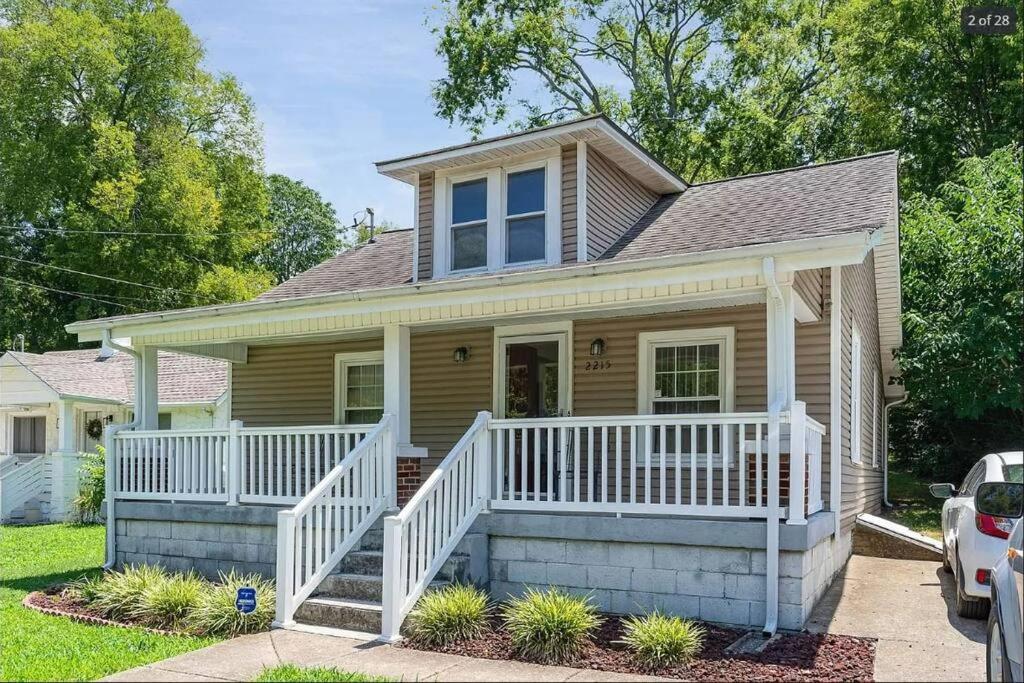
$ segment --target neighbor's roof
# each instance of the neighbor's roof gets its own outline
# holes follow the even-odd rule
[[[666,195],[595,262],[625,262],[669,255],[717,251],[725,249],[832,236],[879,229],[892,219],[896,198],[897,154],[890,152],[694,185],[683,192]],[[372,243],[346,251],[260,295],[256,301],[277,301],[300,297],[392,287],[412,282],[412,230],[397,230],[379,234]],[[575,263],[546,268],[572,268]]]
[[[134,358],[119,352],[104,358],[98,349],[81,350],[48,352],[40,354],[8,351],[6,355],[15,360],[59,395],[85,398],[129,404],[133,402],[135,386],[134,379]],[[213,403],[223,395],[227,388],[227,362],[164,351],[158,351],[158,399],[161,404],[184,403]]]

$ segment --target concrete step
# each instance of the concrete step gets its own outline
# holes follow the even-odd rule
[[[331,574],[324,579],[314,593],[314,597],[329,597],[350,600],[360,600],[378,602],[382,601],[383,578],[379,576],[356,574]],[[450,581],[440,580],[431,582],[429,589],[436,590],[450,585]]]
[[[295,620],[303,624],[328,627],[379,634],[381,630],[382,610],[381,604],[362,600],[343,599],[330,597],[310,597],[301,604],[295,614]]]
[[[349,552],[340,562],[334,574],[353,574],[379,577],[383,575],[383,550],[359,550]],[[467,575],[469,564],[469,556],[454,553],[448,559],[437,574],[437,580],[456,581],[463,581]]]

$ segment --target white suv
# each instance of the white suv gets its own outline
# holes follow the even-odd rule
[[[991,569],[1006,552],[1008,539],[1015,520],[980,513],[975,510],[974,496],[979,484],[984,482],[1021,481],[1024,477],[1024,454],[1020,451],[987,455],[975,464],[965,478],[959,490],[951,484],[932,484],[930,489],[933,496],[947,499],[942,509],[943,567],[954,574],[957,584],[955,603],[957,614],[970,618],[985,618],[989,608]]]

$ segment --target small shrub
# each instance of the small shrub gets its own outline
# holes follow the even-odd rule
[[[147,625],[157,628],[172,630],[181,630],[190,626],[186,624],[199,604],[202,595],[208,590],[209,584],[194,573],[168,575],[163,581],[154,582],[144,590],[136,615]]]
[[[504,610],[504,619],[516,653],[530,660],[542,663],[557,664],[570,662],[578,657],[601,621],[588,597],[575,596],[550,587],[545,593],[530,589],[520,598],[511,600]]]
[[[79,467],[79,486],[78,493],[72,502],[72,520],[79,523],[92,523],[99,519],[102,505],[105,495],[105,449],[101,446],[96,446],[96,453],[82,454],[82,460]]]
[[[201,633],[215,635],[231,636],[262,631],[269,629],[275,613],[276,589],[273,581],[265,579],[258,574],[242,575],[233,571],[228,574],[220,574],[219,582],[206,588],[193,612],[192,625]],[[256,608],[251,614],[244,614],[238,611],[235,605],[237,589],[241,587],[253,587],[256,592]]]
[[[86,576],[70,584],[67,588],[67,592],[75,598],[89,604],[94,603],[99,597],[101,593],[103,584],[103,575],[99,576]]]
[[[95,589],[96,598],[90,603],[101,610],[105,616],[115,619],[139,618],[143,597],[148,589],[166,580],[167,574],[161,567],[150,565],[128,566],[122,572],[110,572],[104,575]]]
[[[625,634],[622,640],[631,652],[633,657],[643,666],[649,669],[658,669],[687,662],[693,658],[701,649],[705,633],[702,627],[688,620],[661,614],[658,610],[641,617],[629,617],[623,623]]]
[[[470,639],[481,635],[487,630],[490,607],[487,595],[475,586],[455,584],[435,591],[428,592],[419,602],[409,617],[409,626],[412,639],[419,643],[430,646],[438,646],[461,640]]]

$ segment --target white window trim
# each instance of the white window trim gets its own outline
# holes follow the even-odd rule
[[[862,342],[859,330],[855,322],[853,322],[851,338],[850,403],[850,455],[852,462],[860,464],[862,460],[861,450],[862,446],[862,418],[863,414],[862,405]]]
[[[505,401],[507,378],[505,364],[506,348],[508,344],[538,341],[557,341],[559,345],[559,412],[572,413],[573,321],[494,327],[493,360],[492,367],[493,371],[492,382],[493,392],[492,399],[493,415],[498,419],[505,418]]]
[[[735,374],[735,327],[716,327],[643,332],[638,335],[637,354],[638,375],[637,380],[637,413],[643,415],[653,414],[653,387],[654,351],[658,346],[681,344],[702,344],[719,343],[723,347],[720,356],[720,377],[722,381],[722,390],[721,397],[723,413],[734,412]],[[721,453],[711,453],[711,466],[720,466],[722,462]],[[697,467],[707,467],[707,456],[701,453],[697,459]],[[637,457],[633,463],[635,468],[641,468],[645,466],[643,459]],[[655,456],[651,460],[651,467],[660,467],[660,457]],[[689,464],[688,457],[683,460]]]
[[[878,460],[877,444],[878,420],[878,376],[876,372],[873,376],[872,411],[872,441],[871,445],[872,453],[872,466],[877,469],[879,465]]]
[[[335,354],[334,365],[334,418],[336,424],[345,424],[346,374],[343,369],[349,365],[384,364],[384,351],[370,351],[368,352],[352,352]]]
[[[433,255],[433,278],[536,267],[541,264],[555,265],[561,262],[561,152],[559,147],[541,153],[522,156],[513,163],[459,170],[435,172]],[[506,178],[509,173],[545,167],[545,260],[510,264],[505,263]],[[451,228],[450,211],[452,185],[482,178],[487,178],[487,267],[452,271],[451,266]]]

